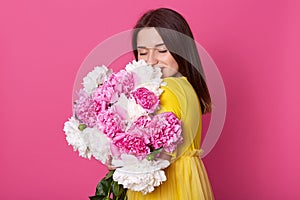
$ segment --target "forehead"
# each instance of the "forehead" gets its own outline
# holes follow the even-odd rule
[[[150,47],[154,47],[156,45],[164,43],[161,37],[155,28],[151,27],[147,28],[142,28],[144,29],[140,30],[137,36],[137,46]]]

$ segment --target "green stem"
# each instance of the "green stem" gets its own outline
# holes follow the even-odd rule
[[[114,181],[112,181],[109,188],[108,193],[106,198],[110,198],[110,195],[111,191],[110,193],[112,186],[112,185]]]

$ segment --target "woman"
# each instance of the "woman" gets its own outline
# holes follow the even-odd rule
[[[173,112],[182,122],[184,142],[171,154],[163,153],[162,158],[170,160],[171,164],[165,171],[168,181],[164,182],[151,193],[143,195],[139,192],[127,191],[128,200],[135,199],[164,199],[201,200],[214,199],[210,184],[207,176],[205,168],[200,158],[200,145],[202,125],[202,120],[201,115],[211,111],[211,100],[203,75],[200,61],[192,33],[185,19],[178,13],[170,9],[160,8],[146,13],[140,18],[135,27],[132,43],[135,57],[137,60],[144,59],[147,63],[161,68],[164,80],[168,84],[162,88],[164,91],[160,97],[161,107],[160,112]]]

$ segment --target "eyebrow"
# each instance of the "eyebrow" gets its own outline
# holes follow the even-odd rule
[[[159,47],[160,46],[166,45],[164,43],[157,44],[154,47]],[[144,46],[137,46],[137,48],[142,48],[142,49],[146,49],[147,47]],[[148,47],[148,48],[150,48]]]

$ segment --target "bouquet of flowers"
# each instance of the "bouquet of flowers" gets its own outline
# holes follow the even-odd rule
[[[139,191],[145,194],[151,192],[164,181],[166,181],[166,177],[162,169],[166,168],[170,163],[166,160],[159,159],[159,154],[163,151],[172,153],[183,140],[182,135],[181,122],[172,112],[158,113],[160,104],[159,97],[163,91],[160,87],[166,84],[161,78],[162,74],[160,68],[148,65],[144,60],[130,62],[123,70],[116,73],[104,66],[96,66],[93,71],[89,72],[83,80],[83,89],[78,91],[78,99],[75,100],[73,116],[65,123],[64,128],[68,144],[73,146],[74,150],[79,152],[80,156],[90,159],[92,156],[104,164],[112,157],[112,164],[117,167],[116,170],[109,172],[106,176],[98,185],[96,191],[96,196],[89,198],[93,199],[110,198],[110,194],[113,193],[113,198],[123,196],[124,199],[126,195],[126,189],[130,189],[134,191]]]

